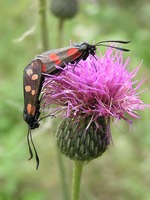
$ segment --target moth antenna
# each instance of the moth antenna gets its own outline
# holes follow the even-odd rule
[[[110,45],[101,44],[96,46],[104,46],[113,48],[118,50],[125,51],[131,51],[128,49],[120,47],[117,47]]]
[[[30,157],[28,160],[32,159],[33,157],[33,153],[31,148],[30,141],[31,139],[31,143],[33,147],[35,153],[36,163],[37,163],[36,170],[38,169],[40,161],[39,162],[39,157],[37,152],[32,138],[31,130],[29,127],[28,132],[27,138],[28,144],[29,149]]]
[[[33,158],[33,154],[30,143],[31,134],[31,130],[32,129],[28,128],[27,140],[29,151],[30,156],[28,160],[32,159]]]
[[[131,42],[132,41],[128,41],[114,40],[107,40],[109,41],[105,40],[107,41],[101,41],[95,44],[95,46],[98,46],[98,44],[110,42],[115,43],[127,44]]]

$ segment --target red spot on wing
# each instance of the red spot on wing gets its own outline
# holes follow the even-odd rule
[[[26,92],[30,92],[31,91],[31,87],[32,86],[29,85],[25,86],[25,90]]]
[[[29,75],[33,74],[33,73],[32,69],[27,69],[26,71],[27,75]],[[32,66],[32,63],[31,64]]]
[[[51,54],[49,56],[51,60],[55,60],[59,59],[59,56],[55,53]]]
[[[72,60],[74,60],[80,57],[82,54],[81,52],[78,52],[72,56]]]
[[[56,60],[54,61],[56,65],[59,65],[61,62],[61,60]]]
[[[46,72],[47,68],[46,70],[46,65],[44,63],[42,66],[42,71],[43,73]]]
[[[72,48],[67,51],[67,55],[72,57],[72,60],[74,60],[82,55],[82,52],[79,51],[78,48]]]
[[[38,76],[39,75],[35,74],[31,76],[33,77],[31,79],[33,80],[37,80],[38,78]]]
[[[31,112],[32,105],[30,104],[27,105],[27,111],[29,115]]]
[[[27,107],[27,111],[29,115],[30,114],[34,116],[35,114],[36,107],[31,105],[32,104],[28,103]]]
[[[59,65],[61,62],[61,60],[60,60],[58,55],[55,53],[49,55],[50,60],[51,60],[57,65]]]
[[[71,48],[67,51],[67,55],[70,56],[71,56],[77,53],[78,51],[78,49],[76,48]]]
[[[33,96],[36,94],[36,90],[32,90],[31,93]]]

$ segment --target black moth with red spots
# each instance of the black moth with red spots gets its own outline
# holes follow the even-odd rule
[[[75,45],[53,50],[47,51],[39,55],[28,64],[24,70],[23,75],[23,79],[24,101],[24,106],[23,117],[25,121],[28,125],[28,138],[27,136],[30,155],[30,160],[33,156],[33,155],[29,140],[30,138],[34,149],[37,163],[37,169],[39,165],[39,159],[32,139],[31,130],[39,127],[40,107],[40,96],[43,80],[44,82],[44,77],[42,73],[52,74],[56,74],[60,71],[56,68],[56,65],[63,67],[65,67],[65,64],[73,63],[78,62],[81,60],[86,60],[87,58],[90,54],[94,56],[96,51],[97,46],[104,46],[114,48],[123,51],[130,51],[127,49],[115,46],[108,45],[103,43],[111,42],[114,43],[119,43],[126,44],[130,42],[131,41],[120,41],[112,40],[110,41],[102,41],[98,43],[91,45],[87,43],[77,44]]]

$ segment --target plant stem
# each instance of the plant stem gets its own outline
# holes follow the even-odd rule
[[[69,200],[68,188],[67,185],[66,180],[66,176],[64,164],[62,155],[58,149],[58,147],[56,147],[57,149],[57,153],[59,166],[60,176],[62,187],[63,196],[64,200]]]
[[[60,18],[58,22],[58,41],[57,39],[58,45],[57,43],[58,48],[62,47],[63,45],[63,36],[64,22],[65,20],[62,18]]]
[[[79,161],[74,161],[73,175],[72,184],[72,193],[71,200],[79,200],[80,192],[81,178],[83,166],[83,162]]]
[[[49,46],[48,34],[47,21],[47,17],[46,10],[47,6],[46,4],[46,0],[39,0],[39,13],[41,17],[40,21],[41,31],[42,44],[43,50],[44,51],[48,50]]]

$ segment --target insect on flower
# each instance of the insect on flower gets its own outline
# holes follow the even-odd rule
[[[39,159],[32,139],[31,130],[39,127],[39,121],[42,119],[39,119],[40,115],[40,97],[42,85],[44,78],[43,73],[50,74],[56,74],[61,70],[56,67],[59,66],[63,68],[64,68],[66,64],[72,63],[71,64],[75,63],[75,65],[81,60],[86,60],[91,54],[94,58],[95,57],[95,53],[98,46],[104,46],[114,48],[118,50],[125,51],[129,51],[128,49],[116,46],[106,44],[104,44],[109,42],[114,43],[128,44],[131,41],[122,41],[112,40],[108,41],[102,41],[91,45],[87,43],[78,44],[58,49],[50,50],[43,53],[39,55],[28,64],[25,68],[23,74],[23,79],[24,101],[24,106],[23,117],[25,121],[28,125],[28,139],[29,151],[31,156],[30,159],[34,156],[33,155],[30,145],[29,138],[30,138],[35,152],[37,163],[37,169],[39,164]]]
[[[61,152],[73,160],[79,160],[84,162],[88,162],[102,155],[110,144],[112,140],[110,128],[110,122],[117,121],[123,119],[131,125],[132,123],[131,118],[139,118],[138,110],[144,110],[148,105],[144,104],[139,95],[141,91],[139,91],[140,87],[144,81],[144,79],[139,81],[135,79],[140,66],[131,71],[129,69],[130,59],[128,58],[124,61],[122,52],[111,49],[113,48],[108,48],[104,54],[99,55],[95,54],[96,59],[90,55],[86,60],[76,64],[74,70],[71,65],[67,65],[58,76],[49,74],[45,74],[45,80],[43,84],[43,94],[41,104],[41,109],[48,108],[48,113],[54,115],[62,111],[62,117],[61,115],[62,122],[56,134],[56,138],[57,144]],[[50,106],[55,104],[55,109]]]

